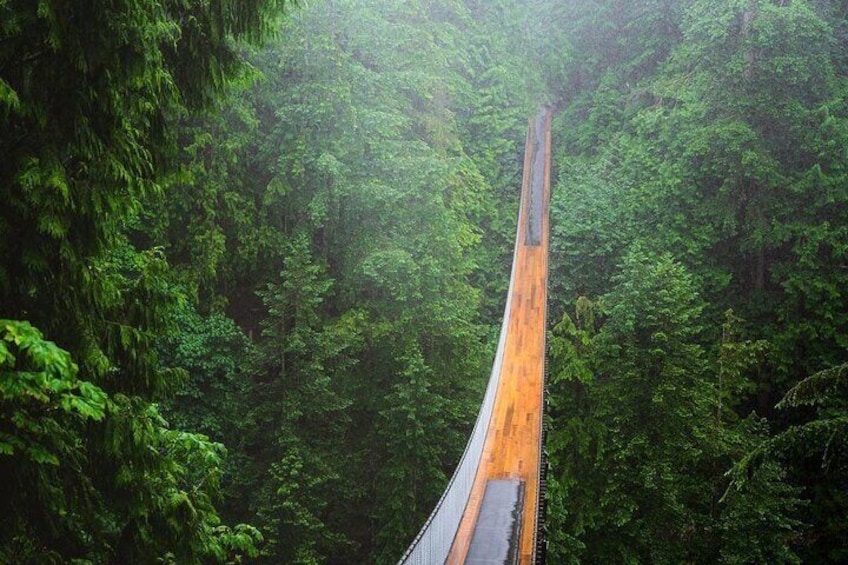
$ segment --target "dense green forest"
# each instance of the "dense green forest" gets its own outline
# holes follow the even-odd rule
[[[526,123],[542,102],[554,105],[555,184],[551,212],[548,558],[551,563],[840,563],[848,559],[848,59],[848,7],[831,0],[446,0],[314,0],[142,0],[0,0],[0,515],[0,563],[395,563],[437,501],[464,447],[490,368],[508,280]]]
[[[848,89],[848,11],[843,3],[824,1],[696,1],[630,2],[565,3],[549,12],[570,60],[550,85],[561,105],[555,135],[558,178],[552,212],[551,414],[552,504],[549,520],[552,559],[562,563],[838,563],[848,559],[848,296]]]

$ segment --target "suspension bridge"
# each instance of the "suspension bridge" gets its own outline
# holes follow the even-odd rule
[[[525,153],[521,198],[510,283],[498,347],[492,371],[477,420],[457,469],[436,507],[399,563],[405,565],[467,564],[471,565],[542,564],[545,556],[543,535],[545,474],[543,418],[545,373],[545,346],[548,256],[548,206],[550,195],[550,110],[544,107],[529,124]]]

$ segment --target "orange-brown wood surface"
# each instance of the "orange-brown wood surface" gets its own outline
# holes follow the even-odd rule
[[[524,481],[525,487],[520,538],[520,564],[530,564],[534,560],[537,505],[539,484],[540,440],[542,424],[546,318],[548,248],[548,206],[550,190],[550,113],[545,117],[545,135],[544,198],[541,246],[524,246],[527,219],[532,152],[533,124],[531,120],[525,158],[521,209],[514,267],[515,271],[502,370],[493,412],[488,428],[482,457],[464,514],[446,563],[461,564],[465,561],[487,481],[491,479],[516,478]]]

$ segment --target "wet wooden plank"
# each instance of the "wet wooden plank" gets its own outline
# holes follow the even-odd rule
[[[524,486],[521,481],[514,479],[489,480],[486,485],[480,511],[472,537],[465,565],[514,565],[518,562],[519,538],[521,527],[521,513],[523,506],[523,496]]]

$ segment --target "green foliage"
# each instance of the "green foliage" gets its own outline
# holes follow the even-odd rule
[[[2,476],[13,478],[2,486],[3,516],[0,559],[5,562],[222,562],[253,551],[254,532],[245,526],[234,530],[222,525],[215,509],[222,447],[199,435],[168,429],[152,401],[171,394],[186,373],[164,367],[155,349],[157,337],[174,327],[174,316],[184,305],[184,296],[157,240],[140,241],[142,211],[163,196],[163,180],[175,155],[176,121],[189,109],[215,102],[242,65],[238,42],[268,36],[271,14],[283,6],[275,0],[190,2],[0,2],[0,192],[0,318],[27,322],[2,322]]]
[[[562,562],[816,562],[845,560],[842,378],[818,371],[846,362],[846,136],[844,39],[848,15],[838,2],[749,0],[654,2],[320,2],[281,22],[279,0],[44,2],[0,2],[0,316],[5,319],[0,340],[0,472],[5,476],[0,561],[91,562],[394,562],[433,505],[459,455],[478,400],[506,281],[525,117],[552,90],[562,110],[554,131],[560,178],[553,202],[552,319],[561,319],[552,334],[552,550]],[[243,42],[278,36],[270,49],[247,51]],[[230,522],[249,521],[260,527],[223,525],[216,504]]]
[[[805,406],[818,406],[825,410],[829,408],[844,409],[846,405],[846,387],[848,387],[848,366],[844,365],[819,372],[801,381],[790,390],[778,404],[777,408],[787,409]]]
[[[274,1],[232,2],[225,0],[195,5],[153,1],[79,5],[55,2],[4,4],[0,56],[4,109],[0,158],[6,165],[0,175],[0,184],[4,189],[4,205],[0,214],[0,254],[0,289],[6,317],[28,319],[79,355],[83,372],[90,371],[93,357],[113,358],[113,351],[96,340],[101,333],[96,321],[108,316],[103,306],[115,304],[113,281],[95,269],[104,256],[122,244],[122,236],[144,206],[161,195],[160,177],[165,163],[173,156],[174,119],[188,106],[205,104],[224,90],[226,80],[240,65],[233,40],[243,37],[257,39],[267,32],[268,15],[281,4]],[[99,378],[108,362],[93,371]]]
[[[66,351],[43,339],[40,332],[27,323],[2,320],[3,339],[0,343],[3,417],[0,443],[3,473],[17,473],[14,482],[3,486],[4,500],[13,508],[23,508],[24,498],[37,493],[46,507],[33,506],[5,518],[0,548],[3,561],[62,560],[68,553],[98,562],[113,554],[134,562],[147,562],[157,555],[167,562],[194,563],[208,557],[223,562],[230,556],[255,554],[256,533],[245,525],[233,530],[221,524],[212,502],[218,495],[222,447],[201,435],[169,430],[155,407],[119,394],[110,398],[96,385],[77,379],[77,366]],[[91,438],[85,422],[90,420],[104,424]],[[106,510],[106,493],[116,496],[120,503]],[[48,533],[65,537],[50,548]],[[102,450],[80,442],[85,436]],[[109,481],[111,466],[116,482]]]
[[[515,180],[529,109],[537,103],[541,80],[509,38],[521,27],[515,6],[452,2],[436,4],[379,2],[326,2],[308,6],[282,25],[279,42],[250,56],[261,79],[233,93],[237,97],[221,114],[185,124],[180,170],[168,180],[175,197],[143,215],[142,224],[154,226],[177,270],[176,280],[200,301],[201,325],[195,330],[193,316],[176,316],[184,331],[166,339],[165,357],[191,374],[179,400],[168,407],[173,419],[227,438],[236,466],[227,487],[226,514],[236,520],[250,520],[262,529],[266,540],[260,562],[393,562],[429,513],[458,459],[482,389],[487,345],[493,338],[505,288],[516,201]],[[218,312],[232,317],[257,344],[236,374],[229,373],[232,362],[217,356],[240,359],[233,342],[213,340]],[[217,373],[185,348],[190,345],[225,369]],[[236,426],[226,426],[224,413],[236,417]],[[481,287],[486,287],[486,304],[481,306]],[[200,402],[187,402],[200,389]]]
[[[438,500],[448,479],[444,468],[452,463],[449,454],[455,453],[459,438],[448,435],[456,429],[456,423],[451,421],[452,413],[451,399],[440,394],[437,380],[425,363],[420,351],[409,351],[402,360],[404,364],[387,394],[378,418],[376,438],[385,446],[386,458],[376,474],[377,508],[381,509],[380,519],[381,527],[376,539],[379,549],[374,562],[394,563],[420,528],[423,519],[432,509],[431,501]],[[442,432],[434,434],[433,429]]]
[[[361,316],[353,312],[334,323],[323,319],[323,306],[333,286],[323,267],[314,263],[305,236],[290,241],[278,283],[267,283],[265,290],[258,292],[267,309],[259,350],[260,374],[250,393],[253,398],[268,398],[274,401],[258,403],[249,413],[256,426],[248,438],[255,453],[251,462],[260,471],[259,490],[250,495],[251,504],[268,533],[265,556],[295,563],[317,563],[350,550],[353,544],[338,528],[340,523],[331,513],[331,500],[338,504],[351,496],[343,493],[342,474],[333,462],[350,421],[346,411],[350,405],[345,388],[345,371],[355,363],[353,356],[361,346]]]
[[[553,550],[556,557],[594,561],[840,562],[845,533],[837,524],[845,509],[833,476],[818,463],[841,410],[806,421],[817,404],[784,415],[774,412],[777,401],[811,374],[845,363],[845,278],[844,156],[833,153],[844,133],[844,59],[838,48],[846,26],[846,11],[829,2],[714,1],[693,0],[664,11],[612,2],[572,5],[579,16],[557,25],[570,31],[571,45],[561,47],[569,61],[554,144],[558,149],[559,183],[553,197],[552,279],[553,311],[558,319],[584,296],[600,297],[593,308],[597,328],[567,316],[552,335],[555,431],[551,434],[556,472],[551,503],[562,525]],[[630,485],[615,472],[617,459],[604,460],[603,453],[631,454],[633,427],[647,430],[660,423],[666,424],[640,447],[645,455],[633,468],[651,472]],[[689,524],[677,537],[648,539],[655,524]],[[663,485],[663,504],[648,504],[655,484]],[[629,538],[620,545],[594,534],[602,531]],[[819,398],[837,406],[840,392],[831,388]],[[699,531],[684,554],[678,542]],[[663,260],[670,253],[686,276]],[[664,464],[662,445],[675,445]],[[698,288],[701,298],[694,303],[688,288]],[[616,502],[610,509],[598,510],[607,498]],[[730,489],[723,473],[734,467]],[[779,407],[795,402],[795,391]],[[644,518],[637,531],[626,529]]]
[[[787,484],[785,480],[786,473],[779,464],[770,463],[763,466],[746,479],[743,485],[738,483],[731,486],[722,499],[725,506],[721,522],[722,538],[721,559],[723,563],[737,564],[748,563],[802,563],[801,558],[790,547],[788,542],[794,541],[799,531],[803,531],[803,523],[791,516],[798,514],[800,489]]]
[[[801,516],[807,524],[805,534],[814,540],[804,552],[805,557],[823,562],[837,562],[845,558],[847,532],[841,517],[846,511],[844,487],[848,478],[848,444],[845,439],[848,435],[848,366],[843,364],[811,375],[794,386],[777,405],[779,409],[796,411],[810,406],[816,410],[760,444],[737,463],[733,470],[734,486],[738,489],[748,488],[760,473],[768,473],[770,469],[784,469],[791,485],[798,491],[804,486],[804,496],[809,502]]]
[[[250,526],[237,526],[234,530],[222,524],[213,504],[220,496],[221,461],[225,451],[223,444],[212,442],[204,435],[170,429],[156,407],[122,395],[116,395],[110,407],[110,414],[101,433],[94,441],[101,442],[102,454],[88,472],[94,484],[100,486],[104,497],[113,497],[121,503],[110,516],[108,538],[112,542],[106,548],[116,559],[127,562],[152,562],[199,563],[209,560],[220,562],[237,559],[239,555],[256,555],[255,543],[261,540],[261,535]],[[116,454],[131,454],[121,460],[114,460]]]
[[[738,419],[729,410],[745,391],[739,384],[746,371],[760,363],[765,343],[738,340],[735,334],[740,320],[729,313],[718,355],[719,386],[710,381],[713,366],[700,342],[703,305],[695,278],[669,256],[653,254],[636,245],[625,255],[611,291],[594,304],[582,296],[577,304],[577,325],[568,317],[555,327],[551,339],[551,407],[553,422],[548,444],[554,471],[552,483],[552,557],[568,563],[586,560],[665,563],[726,561],[735,563],[776,559],[798,562],[789,545],[799,521],[792,517],[798,508],[797,490],[784,484],[781,468],[768,469],[753,483],[721,498],[727,484],[725,473],[735,459],[765,436],[758,418]]]
[[[26,322],[0,320],[0,401],[3,407],[2,426],[0,433],[0,455],[21,457],[29,463],[59,465],[61,458],[79,456],[79,447],[74,440],[73,430],[79,431],[80,425],[88,419],[102,420],[105,414],[107,396],[99,387],[77,378],[78,368],[68,352],[45,340],[39,331]],[[63,430],[63,426],[69,426],[73,429]]]
[[[163,414],[176,429],[197,431],[231,447],[223,463],[222,491],[226,497],[239,497],[244,494],[239,490],[248,478],[243,472],[245,464],[244,455],[236,447],[243,443],[243,418],[249,407],[247,395],[250,387],[250,362],[255,350],[247,338],[231,319],[220,314],[213,314],[203,318],[192,307],[185,305],[177,315],[177,329],[159,341],[162,360],[167,366],[180,367],[188,376],[171,398],[162,403]],[[238,520],[247,520],[246,512],[234,510],[243,506],[228,504],[224,509],[228,510],[228,516]]]

